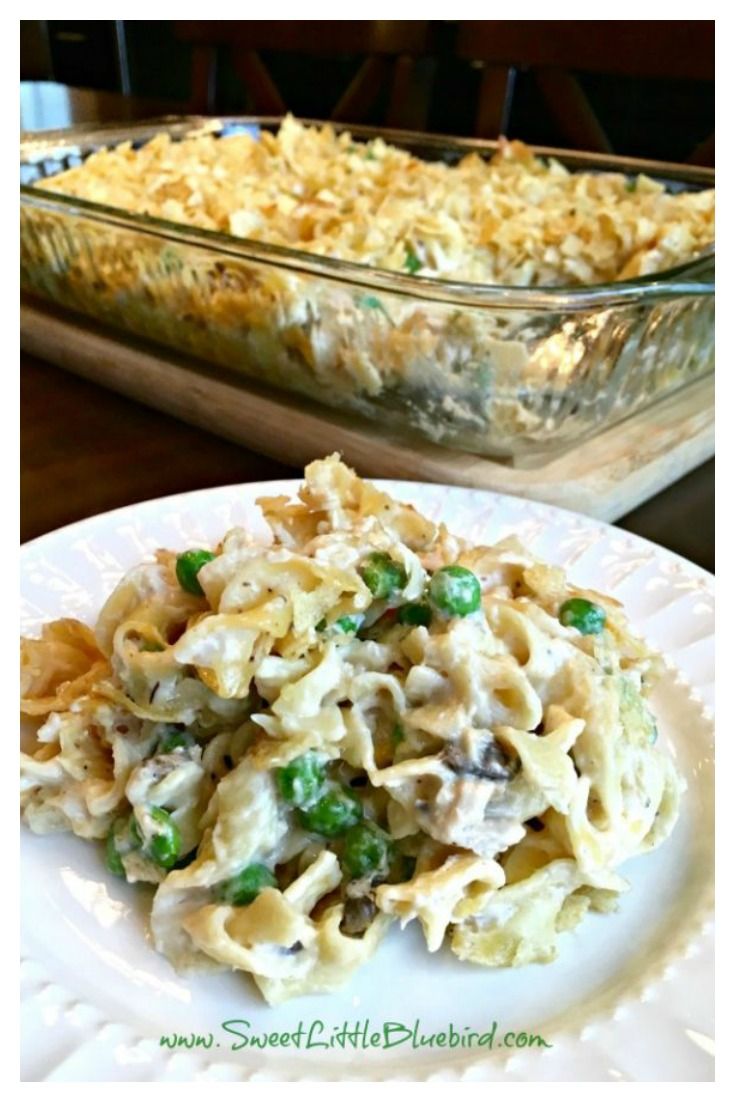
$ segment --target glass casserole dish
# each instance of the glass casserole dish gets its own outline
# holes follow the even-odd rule
[[[24,290],[129,333],[196,356],[266,384],[302,393],[325,404],[354,411],[395,429],[414,430],[433,441],[480,454],[530,462],[595,432],[714,369],[714,247],[675,269],[624,281],[575,287],[516,287],[457,282],[381,269],[130,212],[39,188],[38,182],[83,161],[91,152],[129,140],[136,148],[163,131],[176,141],[201,128],[218,132],[277,130],[280,119],[180,119],[46,133],[21,141],[21,282]],[[575,171],[645,173],[675,190],[713,187],[712,170],[535,148]],[[379,137],[424,159],[455,163],[469,153],[494,154],[498,143],[335,126],[364,141]]]

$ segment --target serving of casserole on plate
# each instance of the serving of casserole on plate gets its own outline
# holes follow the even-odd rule
[[[24,552],[23,708],[30,721],[22,770],[22,813],[38,836],[24,836],[26,997],[28,1017],[48,1012],[48,991],[73,1010],[56,1017],[66,1052],[58,1077],[128,1067],[159,1077],[247,1078],[256,1072],[291,1078],[321,1072],[356,1077],[347,1054],[186,1053],[183,1060],[159,1051],[158,1034],[238,1018],[267,1031],[275,1013],[256,1000],[243,974],[278,1008],[278,1031],[293,1029],[303,1017],[331,1021],[368,1014],[375,1022],[420,1020],[427,1033],[452,1020],[460,1030],[477,1029],[488,1017],[547,1036],[553,1052],[539,1064],[536,1053],[421,1052],[370,1052],[360,1073],[539,1078],[657,1077],[678,1062],[686,1079],[708,1071],[707,1052],[679,1034],[706,1039],[709,1032],[712,743],[711,718],[682,672],[706,695],[711,689],[711,585],[706,574],[649,544],[564,511],[456,488],[364,483],[333,457],[310,465],[305,482],[226,488],[127,508],[37,540]],[[648,1039],[645,1060],[628,1037],[643,1028]],[[94,968],[73,967],[81,952],[92,955]],[[153,946],[141,937],[149,908]]]
[[[279,497],[259,501],[271,530],[271,546],[257,544],[244,529],[233,530],[215,547],[160,554],[125,577],[103,607],[94,633],[73,618],[58,620],[22,644],[22,711],[47,718],[37,733],[38,750],[22,758],[21,795],[25,820],[40,834],[67,829],[85,838],[106,838],[108,869],[125,880],[158,884],[152,915],[155,944],[178,968],[217,963],[246,970],[269,1002],[336,989],[373,953],[392,918],[419,922],[432,952],[447,938],[458,959],[494,967],[546,962],[556,957],[558,933],[579,923],[588,909],[610,911],[628,884],[614,871],[619,862],[665,842],[677,819],[681,783],[671,759],[657,747],[658,729],[644,698],[657,667],[654,657],[631,633],[615,601],[570,585],[562,571],[535,561],[517,541],[475,548],[370,486],[334,458],[310,464],[296,504]]]
[[[713,369],[714,194],[712,172],[625,160],[535,153],[519,142],[483,143],[305,125],[287,117],[280,125],[267,120],[182,121],[36,138],[21,144],[22,266],[25,289],[100,320],[270,383],[467,450],[498,456],[530,455],[583,437]]]

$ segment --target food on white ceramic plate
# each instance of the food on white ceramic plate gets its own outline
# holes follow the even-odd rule
[[[445,944],[463,961],[496,968],[552,961],[561,939],[590,910],[613,911],[627,886],[618,865],[663,843],[676,821],[682,784],[645,700],[657,672],[657,659],[630,630],[618,601],[574,586],[560,568],[536,561],[513,537],[492,546],[473,546],[358,477],[334,456],[309,464],[299,496],[258,499],[272,536],[267,544],[236,527],[216,547],[161,551],[123,577],[101,611],[94,630],[72,619],[57,620],[21,645],[21,709],[38,724],[34,747],[21,758],[21,803],[24,820],[35,832],[68,831],[97,842],[111,874],[156,885],[150,918],[154,945],[178,968],[231,968],[250,974],[268,1002],[339,988],[374,953],[390,925],[419,922],[431,953]]]

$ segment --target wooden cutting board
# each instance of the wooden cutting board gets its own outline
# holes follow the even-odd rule
[[[363,475],[456,484],[517,495],[565,507],[608,521],[622,516],[714,455],[714,375],[704,378],[535,468],[519,467],[454,450],[383,429],[380,425],[328,409],[304,398],[266,389],[243,377],[103,327],[77,315],[63,313],[36,300],[24,299],[21,306],[21,347],[29,353],[114,390],[288,464],[300,466],[318,456],[337,451]]]

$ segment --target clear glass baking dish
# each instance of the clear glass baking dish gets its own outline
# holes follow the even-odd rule
[[[267,383],[467,451],[529,463],[594,433],[714,369],[714,249],[675,269],[629,281],[579,288],[521,288],[459,283],[386,271],[148,217],[46,191],[33,184],[81,161],[96,149],[130,139],[137,146],[163,130],[178,139],[213,120],[179,117],[126,126],[84,127],[42,134],[21,141],[21,284],[25,290],[110,325]],[[676,189],[713,187],[713,170],[536,148],[573,169],[645,173]],[[426,159],[455,161],[471,151],[492,155],[497,143],[349,127],[359,140],[379,136]],[[218,122],[220,132],[236,127],[277,129],[279,119],[230,118]]]

